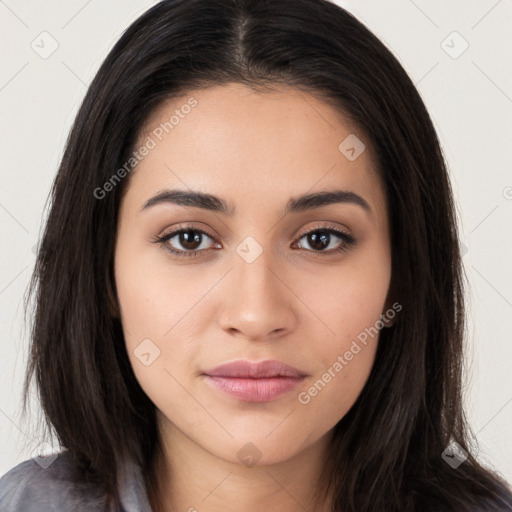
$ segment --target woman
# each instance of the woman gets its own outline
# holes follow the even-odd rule
[[[215,510],[414,511],[512,511],[512,493],[507,484],[473,458],[461,402],[461,364],[464,328],[463,278],[451,189],[436,133],[418,93],[402,67],[381,42],[347,12],[326,0],[163,0],[131,25],[104,61],[77,115],[52,192],[52,203],[31,286],[37,304],[25,394],[34,376],[49,428],[55,432],[64,450],[52,458],[22,462],[0,480],[0,510]]]

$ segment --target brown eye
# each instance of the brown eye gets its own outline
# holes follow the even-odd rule
[[[331,228],[316,228],[301,236],[299,240],[306,239],[306,242],[313,252],[324,252],[330,254],[340,252],[346,250],[355,243],[355,238],[337,229]],[[327,251],[326,249],[330,247]]]
[[[173,254],[180,256],[196,256],[199,252],[209,252],[208,243],[204,243],[206,239],[214,240],[210,235],[203,231],[192,227],[185,227],[165,234],[157,238],[156,242],[163,244],[167,250]]]
[[[154,241],[163,245],[167,251],[174,255],[181,257],[194,257],[212,250],[211,243],[209,247],[207,239],[214,240],[213,237],[204,231],[190,226],[185,226],[157,237]],[[324,253],[328,255],[348,250],[351,246],[355,244],[355,238],[350,235],[332,227],[316,228],[302,235],[299,240],[306,239],[305,244],[296,242],[294,245],[298,244],[301,249],[306,248],[310,252],[320,254]],[[222,247],[218,243],[217,248]]]

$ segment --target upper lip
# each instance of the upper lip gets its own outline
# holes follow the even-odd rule
[[[306,376],[307,374],[289,365],[277,360],[269,360],[258,362],[253,362],[245,360],[238,360],[215,367],[204,372],[207,376],[228,377],[251,378],[291,377],[297,378]]]

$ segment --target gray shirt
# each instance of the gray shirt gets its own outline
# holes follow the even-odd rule
[[[15,466],[0,479],[0,512],[114,512],[112,508],[107,507],[104,493],[93,483],[77,483],[73,481],[73,466],[67,451],[62,451],[58,456],[46,469],[33,459],[26,460]],[[151,512],[140,467],[131,461],[121,471],[121,476],[119,488],[119,495],[122,505],[122,512]]]

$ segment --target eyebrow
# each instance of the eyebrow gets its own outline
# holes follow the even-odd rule
[[[236,207],[231,203],[223,199],[213,195],[196,191],[174,190],[164,189],[146,201],[142,206],[141,212],[159,204],[169,203],[184,206],[200,208],[220,213],[232,217],[236,212]],[[312,209],[319,208],[333,204],[354,204],[359,206],[365,210],[370,215],[372,211],[367,201],[357,194],[351,191],[334,189],[307,194],[297,197],[291,197],[282,213],[283,216],[292,213],[303,212]]]

